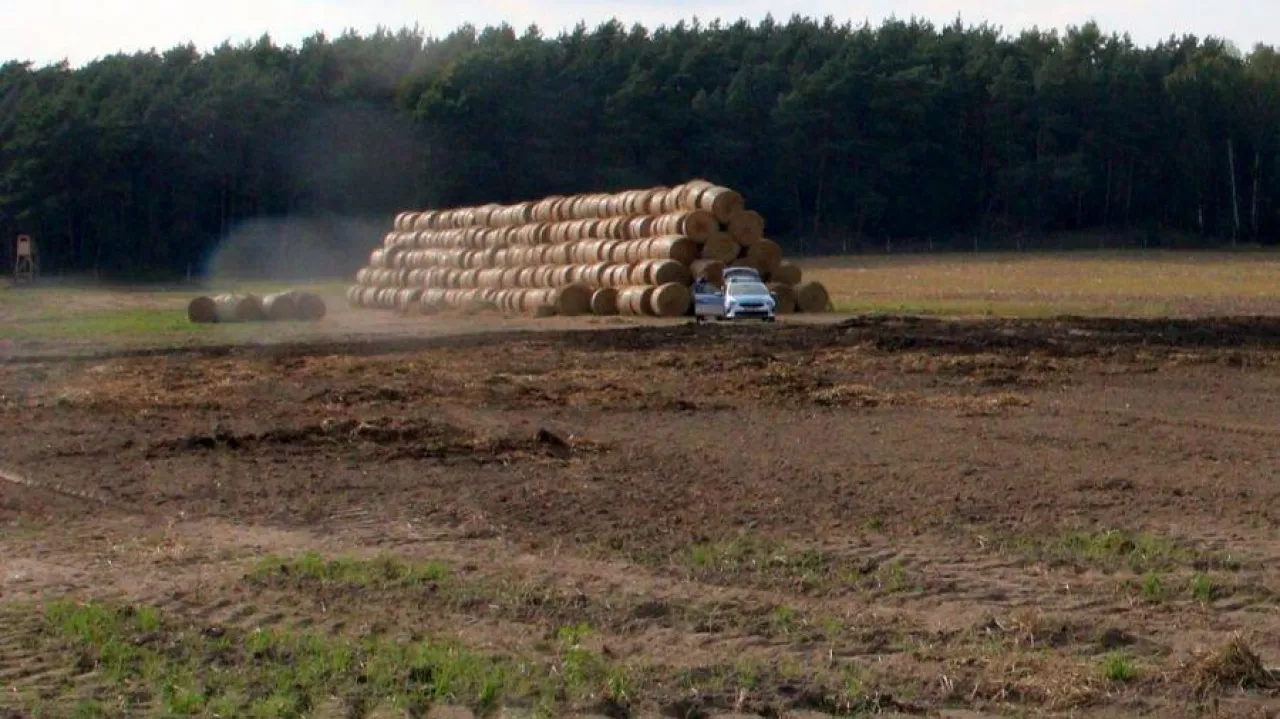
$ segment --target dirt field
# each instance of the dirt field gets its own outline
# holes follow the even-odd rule
[[[494,316],[411,318],[345,309],[339,285],[314,288],[330,299],[322,324],[189,326],[181,315],[190,291],[0,290],[0,716],[797,716],[888,714],[936,716],[1280,716],[1280,452],[1280,263],[1265,255],[1111,254],[1059,256],[869,257],[806,263],[847,314],[786,318],[776,326],[706,326],[609,318],[527,320]],[[896,312],[952,316],[950,320],[895,317]]]
[[[59,360],[12,356],[0,369],[0,532],[0,706],[27,715],[400,716],[451,707],[462,714],[652,716],[868,714],[1277,717],[1280,705],[1280,537],[1280,320],[936,320],[880,318],[769,327],[596,327],[594,333],[556,330],[264,346]]]

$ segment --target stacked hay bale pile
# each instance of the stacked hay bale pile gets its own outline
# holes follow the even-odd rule
[[[823,312],[829,309],[828,293],[818,282],[803,282],[800,268],[784,260],[780,246],[764,236],[765,218],[746,207],[741,194],[701,179],[680,185],[604,194],[548,197],[532,202],[401,213],[346,295],[352,307],[419,313],[489,308],[508,313],[569,316],[586,314],[676,317],[692,312],[691,286],[698,276],[720,285],[726,266],[754,267],[779,297],[779,311]]]

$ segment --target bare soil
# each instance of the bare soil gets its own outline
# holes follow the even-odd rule
[[[1278,716],[1280,704],[1280,563],[1280,319],[1117,320],[1091,319],[950,321],[887,317],[771,326],[670,325],[281,344],[12,360],[0,367],[0,607],[69,596],[149,605],[199,627],[318,627],[333,635],[451,636],[480,651],[538,656],[560,627],[587,625],[592,648],[645,678],[613,714],[678,716],[738,712],[775,716],[801,711],[1131,716]],[[444,563],[455,573],[451,589],[316,583],[261,570],[264,558],[305,554]],[[31,689],[56,699],[62,685],[53,660],[15,649],[0,659],[0,685],[10,700]],[[1232,674],[1222,648],[1243,649],[1264,671]],[[15,628],[5,646],[24,646]]]

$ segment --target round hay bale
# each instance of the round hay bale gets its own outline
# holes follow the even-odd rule
[[[642,214],[654,216],[662,214],[662,205],[664,204],[666,193],[666,188],[653,188],[649,197],[648,206],[642,210]]]
[[[533,299],[532,290],[520,290],[518,293],[518,303],[516,309],[519,314],[531,314],[533,310]]]
[[[723,233],[718,233],[708,238],[701,246],[700,259],[715,260],[727,264],[733,262],[738,256],[740,252],[740,247],[731,237]]]
[[[657,288],[651,285],[641,288],[641,295],[639,300],[640,308],[640,313],[646,316],[656,316],[653,309],[652,301],[652,297]]]
[[[345,294],[348,306],[354,308],[360,307],[360,300],[362,288],[358,285],[348,286]]]
[[[633,227],[635,238],[640,238],[652,236],[656,233],[657,217],[647,215],[639,217]]]
[[[775,311],[779,314],[790,314],[795,312],[797,307],[797,299],[795,290],[792,285],[779,282],[770,282],[768,286],[776,301]]]
[[[776,242],[768,239],[760,239],[753,244],[747,246],[746,257],[755,262],[762,272],[771,273],[778,268],[782,260],[782,249]]]
[[[769,279],[774,282],[779,282],[793,286],[801,283],[802,277],[801,269],[796,265],[792,263],[783,261],[770,272]]]
[[[698,244],[686,236],[678,235],[667,235],[650,239],[647,248],[647,257],[651,259],[668,259],[680,262],[685,265],[690,265],[697,258],[698,250]]]
[[[763,216],[757,212],[749,210],[745,210],[733,214],[729,219],[727,230],[731,237],[741,245],[749,247],[760,240],[764,235],[765,224]]]
[[[634,286],[621,289],[618,294],[617,301],[617,307],[619,314],[626,316],[640,316],[644,313],[642,305],[645,287]]]
[[[628,284],[639,286],[643,286],[649,284],[651,262],[646,261],[629,266]]]
[[[720,222],[728,222],[735,212],[739,212],[745,209],[745,201],[741,194],[727,187],[717,186],[704,189],[699,193],[696,200],[698,209],[709,212]]]
[[[544,289],[536,291],[535,297],[535,311],[542,309],[549,309],[554,314],[557,297],[555,289]]]
[[[591,296],[590,305],[592,314],[604,316],[618,314],[618,290],[611,288],[602,288],[594,291]]]
[[[295,296],[297,311],[297,319],[308,322],[319,321],[327,315],[327,306],[323,299],[314,293],[306,292],[297,292]]]
[[[648,275],[650,279],[648,284],[655,285],[662,285],[674,283],[681,284],[688,286],[692,281],[692,276],[688,266],[673,260],[653,260],[648,264],[651,268]]]
[[[296,297],[292,291],[288,291],[266,295],[261,302],[267,321],[289,321],[298,319],[299,311]]]
[[[810,313],[817,313],[829,311],[831,304],[829,293],[821,283],[813,281],[800,284],[795,287],[798,308],[801,312]]]
[[[676,317],[686,315],[692,303],[692,294],[686,284],[676,283],[664,283],[655,288],[649,297],[650,311],[658,317]]]
[[[677,188],[679,192],[681,207],[687,209],[700,209],[697,203],[698,199],[702,192],[715,187],[715,184],[704,179],[695,179],[685,183]]]
[[[265,317],[261,299],[254,294],[241,294],[230,293],[217,296],[213,298],[216,308],[216,321],[221,323],[230,322],[249,322],[262,321]]]
[[[212,323],[217,321],[217,305],[211,297],[201,296],[192,299],[188,304],[187,315],[190,322],[195,323]],[[348,301],[352,302],[353,291],[359,292],[360,286],[353,286],[347,290]]]
[[[558,293],[556,300],[556,310],[558,315],[570,317],[589,313],[591,309],[591,303],[592,291],[584,285],[574,283],[562,287]]]
[[[744,256],[730,263],[729,267],[743,267],[752,269],[759,273],[763,271],[756,259]]]
[[[446,309],[446,290],[440,289],[433,289],[423,291],[420,301],[420,312],[424,314],[434,314]]]
[[[724,284],[724,263],[718,260],[706,259],[701,260],[695,260],[691,265],[691,271],[694,278],[702,277],[708,282],[718,286]]]
[[[396,311],[402,314],[407,314],[412,309],[420,306],[421,289],[401,289],[396,292],[395,301],[395,307]]]

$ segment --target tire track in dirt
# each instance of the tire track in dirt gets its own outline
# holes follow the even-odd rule
[[[39,613],[25,609],[0,604],[0,657],[0,690],[8,695],[0,705],[23,698],[9,688],[24,685],[27,694],[34,696],[43,690],[50,689],[74,678],[74,672],[56,658],[41,650],[39,638],[44,624]]]
[[[1280,439],[1280,428],[1267,426],[1239,423],[1229,423],[1196,418],[1181,418],[1139,411],[1092,407],[1075,404],[1061,403],[1061,408],[1083,415],[1100,417],[1115,418],[1131,422],[1143,422],[1185,429],[1199,430],[1267,439]]]
[[[71,487],[62,483],[41,481],[0,468],[0,480],[18,486],[33,490],[51,493],[64,497],[75,499],[131,513],[137,513],[133,509],[122,507],[98,492]]]

